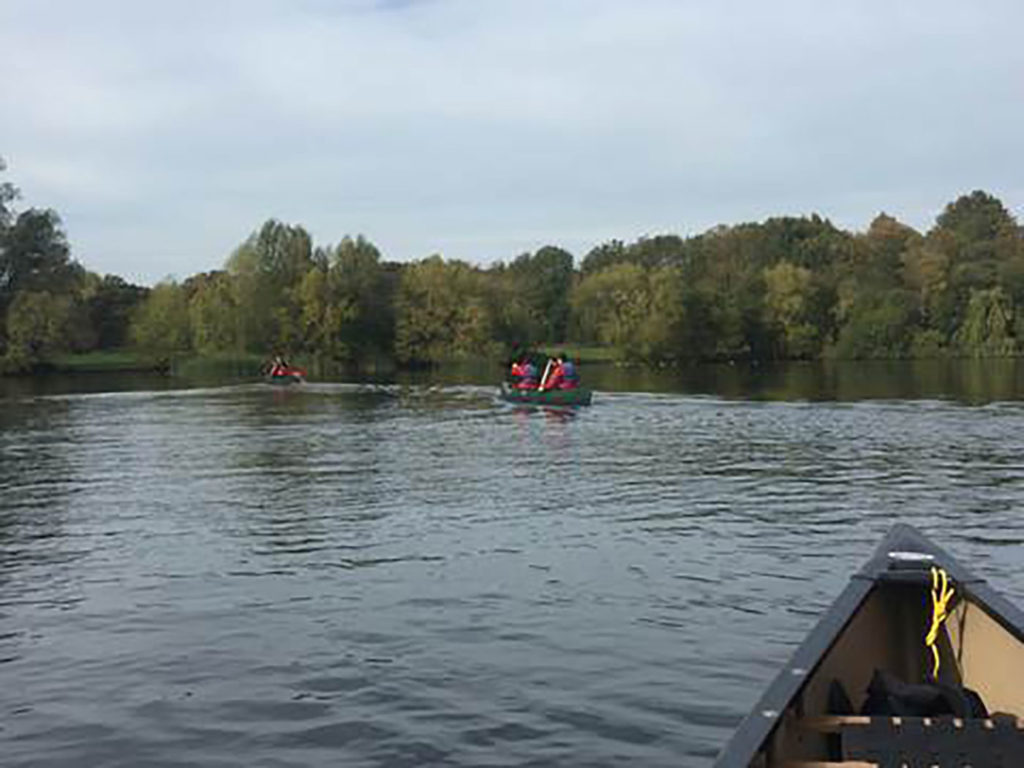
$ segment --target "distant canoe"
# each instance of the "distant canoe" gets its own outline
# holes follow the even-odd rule
[[[305,379],[305,372],[299,369],[290,369],[284,372],[265,376],[265,382],[277,385],[288,385],[302,383]]]
[[[779,768],[793,766],[1001,766],[1022,765],[1024,743],[1024,614],[915,529],[902,524],[894,526],[865,566],[856,574],[740,725],[716,761],[715,768]],[[938,687],[933,682],[935,657],[939,659]],[[964,688],[976,693],[981,699],[976,704]],[[921,701],[927,702],[928,713],[922,715]],[[945,578],[952,591],[946,596]]]
[[[591,404],[592,394],[591,390],[580,387],[575,389],[560,390],[516,389],[503,382],[501,386],[500,395],[503,400],[511,403],[528,405],[549,406],[586,406]]]

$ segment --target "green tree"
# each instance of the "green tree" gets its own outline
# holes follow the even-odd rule
[[[30,209],[19,214],[12,225],[4,230],[0,253],[0,298],[10,299],[20,290],[68,292],[82,273],[81,267],[71,261],[69,246],[59,218],[53,210]]]
[[[298,294],[300,283],[313,264],[311,236],[300,226],[290,226],[271,219],[234,251],[227,263],[227,271],[231,275],[239,321],[238,341],[243,348],[264,353],[268,349],[293,349],[302,346],[301,329],[301,306]]]
[[[783,261],[764,270],[765,297],[764,302],[767,322],[779,340],[778,356],[788,358],[812,358],[819,354],[821,347],[821,329],[813,320],[815,297],[814,277],[810,269],[797,266],[787,261]]]
[[[132,335],[138,347],[162,365],[169,366],[174,356],[189,350],[191,335],[188,300],[185,289],[176,282],[168,280],[154,287],[146,299],[137,309],[132,328]]]
[[[484,286],[487,305],[491,308],[492,330],[493,339],[505,350],[520,348],[529,348],[541,341],[545,334],[540,320],[536,315],[530,296],[522,289],[523,282],[519,274],[506,264],[499,262],[490,267],[486,273]]]
[[[393,305],[396,283],[382,264],[380,251],[360,234],[357,238],[345,237],[335,248],[330,258],[329,274],[334,294],[342,305],[350,308],[351,315],[341,328],[340,340],[348,351],[350,361],[355,361],[390,350],[394,342],[395,320]]]
[[[854,237],[846,254],[837,264],[837,281],[845,284],[840,292],[844,299],[853,299],[858,291],[877,292],[899,288],[903,285],[904,263],[910,250],[921,247],[924,238],[913,229],[882,212],[871,223],[866,233]]]
[[[7,313],[8,342],[6,356],[6,367],[13,370],[27,370],[41,363],[48,362],[55,355],[67,349],[71,329],[72,309],[72,298],[68,295],[57,295],[44,291],[22,291],[13,299]]]
[[[666,267],[676,267],[683,266],[687,259],[688,250],[686,241],[676,235],[670,234],[664,234],[651,237],[642,237],[628,247],[627,252],[630,261],[651,270]]]
[[[911,292],[895,289],[881,294],[864,293],[859,297],[850,312],[849,319],[841,329],[835,350],[836,356],[846,359],[898,358],[908,356],[917,328],[918,317],[915,298]]]
[[[1016,222],[1000,200],[981,190],[976,190],[971,193],[960,197],[955,201],[947,205],[936,221],[937,227],[951,233],[963,244],[974,244],[995,240],[1006,235],[1013,236],[1016,232]]]
[[[682,270],[676,266],[659,266],[647,270],[646,274],[649,311],[639,324],[636,337],[632,344],[642,359],[649,362],[670,362],[693,355],[694,318],[684,298],[686,287]]]
[[[18,214],[11,225],[0,229],[0,350],[4,349],[8,333],[5,323],[9,307],[20,292],[47,292],[55,295],[70,294],[77,290],[86,273],[81,266],[71,260],[69,247],[57,214],[49,210],[29,209]]]
[[[946,328],[939,328],[951,336],[955,335],[970,311],[970,303],[976,292],[990,290],[1000,285],[1001,278],[1007,274],[1006,268],[1021,252],[1021,236],[1015,220],[999,200],[983,191],[977,190],[950,203],[937,218],[936,225],[927,235],[927,247],[941,253],[947,262],[947,292],[943,305]]]
[[[621,240],[613,240],[601,244],[592,249],[584,258],[581,265],[581,272],[584,277],[607,268],[630,260],[626,245]]]
[[[650,312],[651,296],[648,271],[638,265],[624,262],[615,264],[585,276],[576,287],[570,299],[579,336],[585,341],[602,343],[615,347],[625,358],[640,359],[644,353],[640,346],[642,330]]]
[[[956,299],[951,284],[951,259],[946,250],[937,242],[942,237],[930,235],[926,241],[909,249],[903,256],[903,282],[915,295],[921,314],[921,323],[924,328],[934,330],[944,339],[949,339],[956,330]]]
[[[574,273],[572,255],[565,250],[552,246],[545,246],[533,254],[524,254],[514,260],[509,269],[510,275],[531,319],[531,324],[539,341],[557,343],[566,340],[570,313],[569,298]]]
[[[241,350],[239,318],[231,277],[224,271],[215,271],[190,277],[182,287],[188,303],[188,322],[191,333],[191,346],[200,353],[207,354]]]
[[[492,340],[490,311],[486,301],[487,295],[480,272],[464,262],[456,261],[445,262],[441,256],[433,256],[407,266],[403,271],[396,299],[396,331],[395,352],[399,361],[409,363],[433,363],[493,354],[498,351]]]
[[[965,318],[955,337],[955,341],[962,353],[974,357],[988,357],[1011,356],[1017,353],[1018,349],[1015,326],[1014,309],[1009,297],[1000,286],[986,290],[978,289],[972,290]]]
[[[338,289],[335,276],[326,268],[316,267],[308,272],[300,285],[299,292],[302,309],[301,321],[307,348],[316,353],[337,360],[345,361],[353,358],[354,352],[344,339],[346,326],[356,318],[358,308]]]
[[[360,364],[372,356],[389,353],[393,343],[394,331],[393,297],[395,283],[381,262],[379,250],[361,235],[356,238],[346,237],[334,248],[318,249],[314,258],[315,265],[304,277],[298,292],[302,309],[301,320],[306,348],[313,353],[340,361]]]
[[[148,289],[129,283],[120,277],[113,275],[107,275],[101,278],[94,275],[95,284],[84,298],[90,324],[96,333],[95,346],[100,349],[109,349],[122,347],[130,342],[129,332],[133,314],[148,293]]]

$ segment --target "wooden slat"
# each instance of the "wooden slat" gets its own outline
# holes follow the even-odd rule
[[[871,722],[871,717],[856,715],[844,716],[830,715],[822,716],[806,716],[795,720],[795,724],[799,727],[809,730],[822,733],[834,733],[846,726],[868,726]]]
[[[844,716],[836,715],[821,715],[798,718],[793,721],[796,726],[808,730],[821,733],[834,733],[846,727],[869,726],[873,721],[886,720],[895,728],[902,726],[905,718],[898,716],[879,716],[849,715]],[[942,721],[929,717],[924,717],[919,720],[925,728],[935,726]],[[951,718],[952,725],[956,729],[963,729],[966,722],[961,718]],[[988,730],[994,730],[995,724],[991,718],[982,719],[982,727]],[[1016,718],[1015,726],[1019,729],[1024,729],[1024,718]]]

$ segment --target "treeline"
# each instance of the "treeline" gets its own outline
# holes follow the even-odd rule
[[[113,275],[101,276],[90,272],[70,257],[70,248],[57,213],[48,209],[32,208],[19,212],[14,207],[19,191],[9,181],[0,184],[0,372],[29,370],[46,364],[61,353],[120,348],[130,343],[133,315],[149,291]],[[0,172],[6,167],[0,158]]]
[[[435,256],[410,263],[388,262],[367,239],[346,237],[335,245],[317,246],[304,228],[269,220],[233,251],[221,269],[146,289],[90,273],[72,260],[56,213],[32,208],[16,215],[11,207],[17,191],[8,184],[0,187],[0,350],[8,370],[36,367],[60,353],[134,345],[158,361],[180,356],[243,353],[301,355],[356,365],[384,357],[406,366],[504,354],[513,345],[572,343],[612,347],[622,359],[657,365],[688,361],[957,356],[1011,356],[1024,352],[1024,232],[999,199],[979,190],[948,204],[929,231],[923,234],[881,213],[864,233],[848,233],[815,215],[720,227],[695,237],[658,236],[627,243],[612,241],[592,249],[577,266],[571,253],[552,245],[487,267]]]
[[[578,282],[570,298],[576,338],[615,345],[627,356],[646,361],[839,358],[852,359],[957,356],[981,357],[1018,355],[1024,347],[1024,232],[1000,201],[985,192],[976,191],[948,204],[925,235],[883,213],[876,217],[865,233],[850,234],[819,217],[769,219],[763,223],[723,226],[689,239],[668,236],[600,246],[585,257]]]

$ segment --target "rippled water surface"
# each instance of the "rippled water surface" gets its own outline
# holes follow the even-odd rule
[[[576,765],[706,766],[774,673],[894,520],[916,524],[1013,599],[1024,598],[1024,402],[964,405],[948,401],[768,402],[666,393],[598,392],[591,409],[518,411],[495,401],[493,387],[312,385],[286,392],[258,385],[173,390],[0,398],[0,751],[5,766],[231,766]]]

